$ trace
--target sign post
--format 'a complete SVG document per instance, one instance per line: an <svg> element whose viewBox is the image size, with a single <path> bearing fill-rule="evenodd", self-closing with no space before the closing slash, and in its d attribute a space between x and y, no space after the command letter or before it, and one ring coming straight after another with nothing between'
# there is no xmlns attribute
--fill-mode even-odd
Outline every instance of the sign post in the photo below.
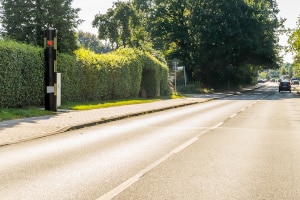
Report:
<svg viewBox="0 0 300 200"><path fill-rule="evenodd" d="M176 58L172 60L172 64L174 65L174 70L175 84L175 94L177 94L177 69L178 61Z"/></svg>
<svg viewBox="0 0 300 200"><path fill-rule="evenodd" d="M57 79L56 75L57 71L56 52L57 48L57 39L56 30L52 28L47 28L49 29L44 30L44 43L45 65L45 110L53 111L57 112Z"/></svg>

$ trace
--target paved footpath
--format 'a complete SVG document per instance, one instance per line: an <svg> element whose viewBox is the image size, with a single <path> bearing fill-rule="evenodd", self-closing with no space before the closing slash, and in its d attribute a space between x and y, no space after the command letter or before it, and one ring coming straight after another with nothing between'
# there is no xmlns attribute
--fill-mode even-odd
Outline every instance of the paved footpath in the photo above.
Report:
<svg viewBox="0 0 300 200"><path fill-rule="evenodd" d="M98 124L133 116L141 115L146 113L162 111L165 110L209 101L213 99L223 98L233 93L215 93L217 94L205 95L199 95L187 98L165 100L161 100L149 103L122 106L82 111L78 111L58 112L53 115L13 120L4 121L0 122L0 146L8 145L43 137L64 132L69 130L81 128ZM250 90L255 88L253 86Z"/></svg>

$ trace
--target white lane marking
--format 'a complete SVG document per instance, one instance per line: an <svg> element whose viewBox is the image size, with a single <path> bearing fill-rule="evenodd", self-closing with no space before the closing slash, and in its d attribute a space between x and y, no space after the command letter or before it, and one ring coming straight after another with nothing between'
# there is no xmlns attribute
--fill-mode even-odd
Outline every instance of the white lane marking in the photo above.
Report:
<svg viewBox="0 0 300 200"><path fill-rule="evenodd" d="M237 113L236 113L232 115L228 118L233 118L238 115L237 114Z"/></svg>
<svg viewBox="0 0 300 200"><path fill-rule="evenodd" d="M198 137L194 137L177 147L167 154L161 158L155 161L151 164L137 173L137 174L128 179L113 189L96 199L97 200L109 200L115 197L126 189L128 188L136 182L143 176L148 172L169 158L174 154L178 153L186 148L195 142L200 138ZM221 122L216 125L203 131L199 136L203 135L211 130L215 129L222 125L225 122Z"/></svg>
<svg viewBox="0 0 300 200"><path fill-rule="evenodd" d="M213 127L212 126L211 130L215 129L219 127L223 124L225 123L223 122L221 122L219 123Z"/></svg>
<svg viewBox="0 0 300 200"><path fill-rule="evenodd" d="M115 197L127 188L129 187L133 184L138 181L139 177L135 176L134 176L130 178L112 190L100 197L95 200L110 200Z"/></svg>
<svg viewBox="0 0 300 200"><path fill-rule="evenodd" d="M200 138L196 137L194 138L193 138L189 140L183 144L172 151L171 153L175 154L178 153L192 144Z"/></svg>

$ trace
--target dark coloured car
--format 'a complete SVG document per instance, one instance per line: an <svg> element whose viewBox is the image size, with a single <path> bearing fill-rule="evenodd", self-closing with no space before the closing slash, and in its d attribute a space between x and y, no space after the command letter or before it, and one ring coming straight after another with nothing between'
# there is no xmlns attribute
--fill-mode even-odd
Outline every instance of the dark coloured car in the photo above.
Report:
<svg viewBox="0 0 300 200"><path fill-rule="evenodd" d="M279 92L283 91L287 91L291 92L291 82L289 81L281 81L279 84Z"/></svg>

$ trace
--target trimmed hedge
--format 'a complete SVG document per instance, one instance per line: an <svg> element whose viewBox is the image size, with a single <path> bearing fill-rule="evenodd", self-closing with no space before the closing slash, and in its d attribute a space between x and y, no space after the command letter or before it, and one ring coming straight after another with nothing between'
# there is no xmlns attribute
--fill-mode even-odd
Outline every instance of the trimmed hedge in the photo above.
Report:
<svg viewBox="0 0 300 200"><path fill-rule="evenodd" d="M168 72L168 67L160 62L154 57L150 54L146 52L146 53L141 55L143 55L143 70L141 87L145 89L148 97L154 97L162 95L166 95L170 94L170 91L168 85L168 76L169 70Z"/></svg>
<svg viewBox="0 0 300 200"><path fill-rule="evenodd" d="M0 103L0 107L23 107L31 105L35 105L39 106L43 104L44 98L44 64L43 57L44 57L42 49L36 48L32 46L19 43L11 41L4 41L0 40Z"/></svg>
<svg viewBox="0 0 300 200"><path fill-rule="evenodd" d="M139 50L127 48L122 49L106 54L96 54L93 52L82 48L74 52L74 55L58 54L57 58L58 70L62 75L62 81L61 85L62 93L62 102L69 101L89 101L116 99L135 98L143 93L148 97L153 97L171 94L168 85L168 67L160 62L148 53ZM45 89L44 80L44 56L43 49L11 41L0 41L0 107L13 107L40 106L44 104L44 93Z"/></svg>
<svg viewBox="0 0 300 200"><path fill-rule="evenodd" d="M81 95L84 100L113 99L136 97L138 96L140 88L142 65L138 61L136 55L132 49L125 49L119 50L115 52L106 54L96 54L91 51L84 49L80 49L74 52L76 56L81 69L81 73L78 76L80 83L80 88Z"/></svg>
<svg viewBox="0 0 300 200"><path fill-rule="evenodd" d="M82 48L76 51L75 52L81 71L78 75L79 76L81 96L82 100L115 99L133 98L136 97L141 93L141 89L145 89L147 97L154 97L162 95L168 95L170 92L168 86L168 67L160 62L148 53L143 52L139 50L127 48L121 49L111 53L105 54L96 54L93 52Z"/></svg>

